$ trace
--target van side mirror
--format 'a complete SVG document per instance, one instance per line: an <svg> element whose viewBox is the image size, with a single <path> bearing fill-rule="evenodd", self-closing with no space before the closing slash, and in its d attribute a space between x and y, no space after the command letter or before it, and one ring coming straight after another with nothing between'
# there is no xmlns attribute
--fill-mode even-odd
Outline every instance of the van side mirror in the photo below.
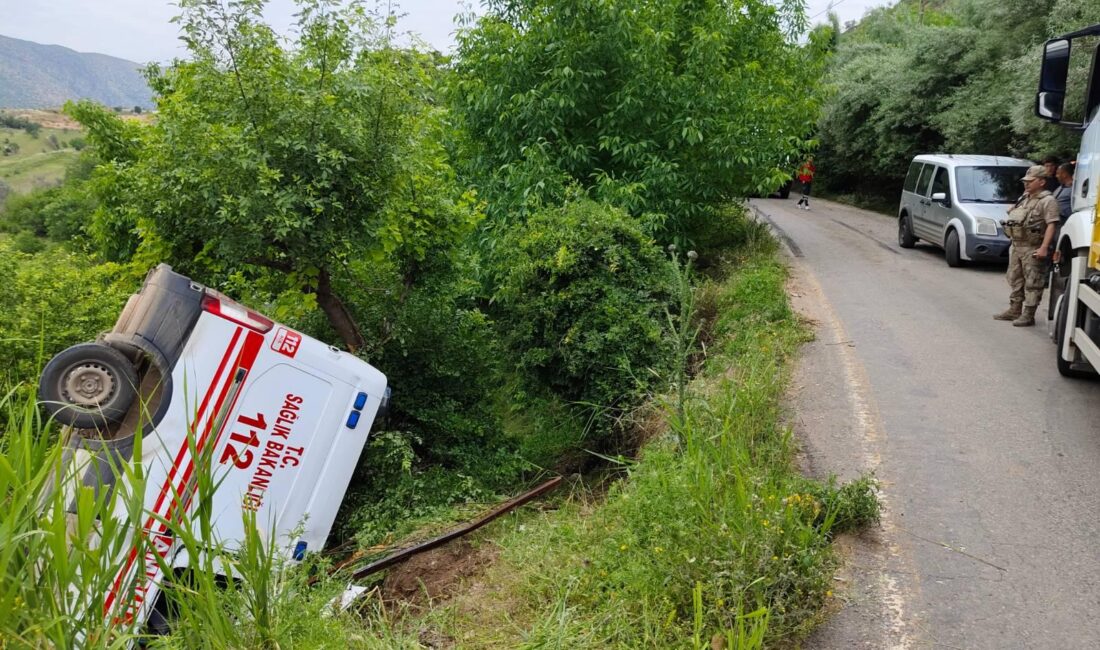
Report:
<svg viewBox="0 0 1100 650"><path fill-rule="evenodd" d="M946 193L942 192L936 192L931 195L931 200L938 203L945 204L947 203L947 197Z"/></svg>

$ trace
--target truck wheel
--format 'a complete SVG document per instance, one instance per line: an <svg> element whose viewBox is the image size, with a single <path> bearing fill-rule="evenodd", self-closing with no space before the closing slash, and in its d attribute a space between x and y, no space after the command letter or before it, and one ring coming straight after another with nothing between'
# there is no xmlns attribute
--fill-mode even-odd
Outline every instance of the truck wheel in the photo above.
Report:
<svg viewBox="0 0 1100 650"><path fill-rule="evenodd" d="M917 240L913 233L909 216L903 213L898 220L898 245L903 248L909 249L914 247Z"/></svg>
<svg viewBox="0 0 1100 650"><path fill-rule="evenodd" d="M1065 360L1062 355L1062 347L1066 334L1066 322L1069 304L1067 295L1063 293L1058 300L1056 308L1056 314L1054 322L1054 340L1055 344L1057 369L1062 376L1072 378L1083 378L1091 376L1089 372L1072 368L1073 362Z"/></svg>
<svg viewBox="0 0 1100 650"><path fill-rule="evenodd" d="M1047 315L1048 321L1054 321L1059 298L1065 293L1066 279L1055 273L1052 267L1048 274L1049 291L1048 306L1048 313Z"/></svg>
<svg viewBox="0 0 1100 650"><path fill-rule="evenodd" d="M964 262L961 257L960 247L958 234L956 230L952 229L948 234L945 241L945 258L949 267L955 268L963 266Z"/></svg>
<svg viewBox="0 0 1100 650"><path fill-rule="evenodd" d="M68 348L51 359L43 370L39 385L38 395L47 413L62 424L78 428L100 428L123 419L136 394L137 378L133 365L120 351L100 343L83 343Z"/></svg>

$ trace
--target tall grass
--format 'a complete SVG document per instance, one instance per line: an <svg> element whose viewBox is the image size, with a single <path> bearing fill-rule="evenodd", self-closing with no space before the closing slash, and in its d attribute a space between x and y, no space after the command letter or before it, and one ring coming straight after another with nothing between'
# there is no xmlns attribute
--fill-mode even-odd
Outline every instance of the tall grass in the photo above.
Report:
<svg viewBox="0 0 1100 650"><path fill-rule="evenodd" d="M123 554L127 538L127 523L111 515L116 507L140 512L143 477L127 468L128 480L120 482L117 490L96 490L78 485L76 467L66 471L61 446L41 418L34 402L12 390L0 402L5 419L4 434L0 439L0 606L0 638L16 647L127 647L137 633L131 624L115 623L103 615L104 600L118 569L110 559Z"/></svg>
<svg viewBox="0 0 1100 650"><path fill-rule="evenodd" d="M465 647L612 648L726 647L754 648L800 637L812 627L827 600L835 561L829 542L834 531L872 520L878 513L869 478L841 487L804 478L793 469L791 432L780 421L779 403L787 377L788 359L809 334L788 307L783 286L786 274L770 239L758 233L751 248L742 249L729 278L700 288L697 299L718 315L706 363L681 400L678 391L668 401L668 433L645 449L643 457L628 466L626 479L616 484L600 504L581 491L564 500L559 510L517 519L501 539L502 561L488 573L476 604L462 599L436 615L436 624Z"/></svg>
<svg viewBox="0 0 1100 650"><path fill-rule="evenodd" d="M112 468L118 479L111 490L79 484L84 468L67 453L53 425L43 421L34 401L23 391L10 390L0 401L0 618L0 648L125 648L137 645L172 648L209 648L378 647L353 615L333 611L329 604L343 586L327 578L323 565L310 560L305 567L283 561L286 554L268 530L246 515L245 538L231 544L215 538L212 525L212 496L219 480L210 470L209 453L192 450L197 456L194 496L187 516L161 521L190 561L187 569L173 569L166 560L160 559L171 629L166 636L156 636L139 621L128 620L121 605L105 608L106 598L119 569L121 560L136 543L140 557L152 547L145 535L136 534L151 515L144 508L145 476L140 462L119 459ZM132 458L141 459L140 438ZM119 602L128 602L132 591L125 591Z"/></svg>

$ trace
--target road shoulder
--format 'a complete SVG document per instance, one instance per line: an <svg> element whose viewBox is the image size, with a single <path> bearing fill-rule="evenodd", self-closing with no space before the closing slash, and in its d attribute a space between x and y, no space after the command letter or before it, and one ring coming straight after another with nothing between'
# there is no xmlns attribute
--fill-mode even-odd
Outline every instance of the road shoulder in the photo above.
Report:
<svg viewBox="0 0 1100 650"><path fill-rule="evenodd" d="M798 461L803 472L819 480L834 475L843 482L873 472L879 479L883 513L882 523L856 534L840 536L834 543L843 564L834 578L835 601L826 618L804 643L808 648L911 648L920 646L913 636L920 617L908 605L918 602L919 583L907 560L908 554L899 546L889 501L889 485L880 474L882 431L855 342L850 340L814 275L792 255L788 291L792 308L814 330L814 339L803 346L784 401L785 417L799 443Z"/></svg>

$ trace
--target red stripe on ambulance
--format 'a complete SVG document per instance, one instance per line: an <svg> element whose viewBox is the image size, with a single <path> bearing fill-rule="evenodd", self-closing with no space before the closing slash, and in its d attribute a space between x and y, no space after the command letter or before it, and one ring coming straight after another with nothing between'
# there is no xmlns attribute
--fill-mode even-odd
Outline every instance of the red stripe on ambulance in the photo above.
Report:
<svg viewBox="0 0 1100 650"><path fill-rule="evenodd" d="M146 551L142 578L134 588L134 595L120 619L129 622L134 614L143 604L147 593L160 572L157 556L165 559L175 540L165 533L168 525L157 519L158 515L170 521L180 497L184 498L183 511L189 506L191 499L188 489L194 470L194 458L190 456L187 439L181 446L143 531L151 543L152 550ZM195 448L196 453L201 453L215 424L215 418L221 410L238 370L243 369L247 373L251 368L262 345L263 335L252 331L248 332L244 344L224 381L222 375L244 329L237 328L211 382L190 429L191 436L195 434L204 416L209 415ZM142 542L136 541L123 568L117 576L105 601L104 615L108 614L117 597L121 583L131 572ZM242 389L237 391L227 413L231 412L242 391L247 374L241 379ZM159 513L170 490L174 493L166 513ZM189 457L181 479L174 481L185 455ZM224 420L215 435L214 442L215 447L225 426ZM209 414L206 409L215 393L219 395ZM216 390L220 383L221 391Z"/></svg>

